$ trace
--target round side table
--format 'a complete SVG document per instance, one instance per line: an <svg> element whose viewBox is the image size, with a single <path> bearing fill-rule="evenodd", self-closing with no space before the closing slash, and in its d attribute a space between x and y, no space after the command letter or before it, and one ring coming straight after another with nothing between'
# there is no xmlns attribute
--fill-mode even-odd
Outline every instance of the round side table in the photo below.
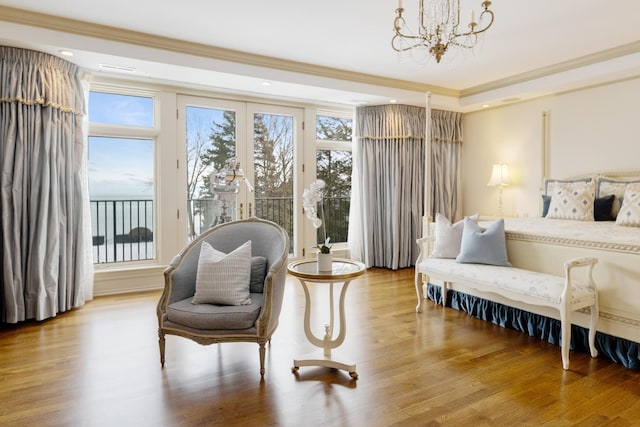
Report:
<svg viewBox="0 0 640 427"><path fill-rule="evenodd" d="M332 350L340 346L344 341L346 333L345 308L344 304L347 288L352 279L362 275L365 270L365 265L359 262L345 259L333 259L331 271L318 271L317 260L305 260L292 262L288 266L288 272L299 280L305 293L304 331L307 338L312 344L323 349L322 355L313 354L294 358L292 372L296 373L301 366L323 366L337 369L346 370L353 379L357 379L356 364L350 361L343 360L339 357L332 356ZM316 337L311 330L310 324L311 310L311 298L308 286L308 282L323 284L327 284L329 288L329 323L325 325L323 338ZM338 335L334 338L334 283L342 283L339 301L339 319L340 327Z"/></svg>

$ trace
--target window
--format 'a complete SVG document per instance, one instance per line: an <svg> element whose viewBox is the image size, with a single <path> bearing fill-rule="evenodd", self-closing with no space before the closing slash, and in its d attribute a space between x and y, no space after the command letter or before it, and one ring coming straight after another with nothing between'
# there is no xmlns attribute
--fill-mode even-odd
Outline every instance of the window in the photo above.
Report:
<svg viewBox="0 0 640 427"><path fill-rule="evenodd" d="M92 91L89 98L89 119L90 123L94 123L152 128L154 124L153 115L153 98L149 97L98 92Z"/></svg>
<svg viewBox="0 0 640 427"><path fill-rule="evenodd" d="M217 198L211 191L212 175L225 170L226 161L236 157L236 112L230 108L213 108L185 105L186 124L187 180L188 238L192 239L213 225L220 221L220 218L235 217L235 203L229 203L225 195Z"/></svg>
<svg viewBox="0 0 640 427"><path fill-rule="evenodd" d="M109 263L155 259L154 168L154 101L152 97L91 91L89 98L89 120L90 124L88 158L90 203L91 207L94 263Z"/></svg>
<svg viewBox="0 0 640 427"><path fill-rule="evenodd" d="M329 113L316 115L316 172L317 178L324 180L326 184L324 198L326 228L327 235L331 237L334 243L346 242L348 238L348 225L351 191L352 153L352 117L344 114L336 113ZM319 236L317 241L321 241L323 237Z"/></svg>
<svg viewBox="0 0 640 427"><path fill-rule="evenodd" d="M295 247L294 218L296 213L294 209L295 152L296 138L302 134L303 111L299 108L272 104L254 103L185 95L178 98L179 133L184 132L186 136L187 216L187 238L191 239L212 226L232 220L254 216L278 223L289 233L292 253ZM236 171L243 173L236 176Z"/></svg>

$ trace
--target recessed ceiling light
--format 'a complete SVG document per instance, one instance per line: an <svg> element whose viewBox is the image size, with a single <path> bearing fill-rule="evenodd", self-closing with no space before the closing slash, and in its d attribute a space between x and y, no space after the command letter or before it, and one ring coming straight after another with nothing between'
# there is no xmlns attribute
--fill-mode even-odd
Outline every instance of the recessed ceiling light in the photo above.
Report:
<svg viewBox="0 0 640 427"><path fill-rule="evenodd" d="M491 105L487 104L484 104L483 103L482 108L487 108Z"/></svg>
<svg viewBox="0 0 640 427"><path fill-rule="evenodd" d="M272 83L268 81L264 81L260 84L262 84L262 86L271 86L272 84Z"/></svg>
<svg viewBox="0 0 640 427"><path fill-rule="evenodd" d="M67 50L59 50L59 54L63 56L69 57L73 57L74 55L75 54L71 51Z"/></svg>
<svg viewBox="0 0 640 427"><path fill-rule="evenodd" d="M397 103L397 100L396 99L392 99L388 101L391 103Z"/></svg>
<svg viewBox="0 0 640 427"><path fill-rule="evenodd" d="M106 69L114 71L129 72L135 72L136 70L135 68L126 66L107 64L100 64L100 68Z"/></svg>

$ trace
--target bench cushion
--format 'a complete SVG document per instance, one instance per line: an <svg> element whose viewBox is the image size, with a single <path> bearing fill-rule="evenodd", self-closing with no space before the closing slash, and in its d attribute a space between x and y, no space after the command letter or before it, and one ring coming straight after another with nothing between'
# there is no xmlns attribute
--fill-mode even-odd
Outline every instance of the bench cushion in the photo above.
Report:
<svg viewBox="0 0 640 427"><path fill-rule="evenodd" d="M511 267L506 267L478 264L461 264L449 259L443 259L427 258L416 267L418 272L426 274L435 279L445 280L451 282L464 284L482 290L499 292L504 291L521 296L520 300L535 304L535 300L540 300L555 305L559 304L561 300L561 294L564 287L565 279L558 276ZM574 304L593 299L595 291L572 278L572 300Z"/></svg>

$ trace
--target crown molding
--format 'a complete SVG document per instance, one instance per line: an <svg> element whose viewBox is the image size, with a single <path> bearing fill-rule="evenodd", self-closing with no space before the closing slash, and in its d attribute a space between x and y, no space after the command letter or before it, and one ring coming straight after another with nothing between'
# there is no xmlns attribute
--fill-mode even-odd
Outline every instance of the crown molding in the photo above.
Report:
<svg viewBox="0 0 640 427"><path fill-rule="evenodd" d="M198 43L92 23L4 6L0 6L0 20L14 23L100 39L208 58L310 75L362 83L379 86L418 92L431 92L438 95L456 97L460 97L460 91L444 87L427 85L409 81L389 78L300 62L280 59L267 56L249 53Z"/></svg>
<svg viewBox="0 0 640 427"><path fill-rule="evenodd" d="M512 76L492 82L461 90L459 95L462 97L471 96L536 79L572 70L636 53L640 52L640 41L634 42L573 59Z"/></svg>

